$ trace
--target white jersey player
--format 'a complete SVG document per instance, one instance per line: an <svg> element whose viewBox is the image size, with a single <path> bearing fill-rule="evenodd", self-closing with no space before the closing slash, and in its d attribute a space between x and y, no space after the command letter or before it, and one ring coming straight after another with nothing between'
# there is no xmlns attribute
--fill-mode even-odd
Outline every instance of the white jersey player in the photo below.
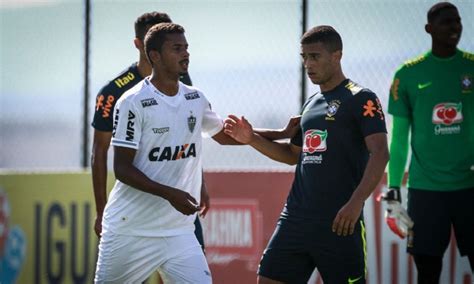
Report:
<svg viewBox="0 0 474 284"><path fill-rule="evenodd" d="M179 83L178 93L174 96L168 96L160 92L150 82L148 77L126 93L117 103L115 114L112 146L129 148L137 150L132 164L150 179L161 184L180 189L194 197L198 206L201 186L201 171L197 170L201 168L202 144L201 131L204 136L211 137L218 133L223 127L222 119L211 110L209 102L203 94L195 88ZM152 237L163 236L169 236L187 233L193 233L195 216L191 215L187 216L178 211L164 198L146 193L118 180L111 193L104 213L103 226L103 232L110 231L117 234L148 236Z"/></svg>
<svg viewBox="0 0 474 284"><path fill-rule="evenodd" d="M202 250L194 234L194 221L196 212L200 210L202 139L201 135L211 137L221 144L238 144L223 132L223 123L221 118L211 110L210 104L202 92L178 81L180 74L187 72L189 61L188 47L182 26L170 23L162 23L151 28L145 38L145 50L153 68L152 75L146 78L124 94L117 103L114 112L114 125L112 143L114 147L114 170L117 181L111 193L104 212L102 237L100 241L99 252L95 279L95 283L141 283L155 271L159 271L165 283L212 283L211 275Z"/></svg>

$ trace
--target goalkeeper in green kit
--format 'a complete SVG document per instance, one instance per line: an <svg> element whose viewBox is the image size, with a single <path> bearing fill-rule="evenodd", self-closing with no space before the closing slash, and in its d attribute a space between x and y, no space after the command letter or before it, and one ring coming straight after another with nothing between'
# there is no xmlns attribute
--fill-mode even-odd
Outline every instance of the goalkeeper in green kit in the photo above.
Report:
<svg viewBox="0 0 474 284"><path fill-rule="evenodd" d="M388 182L389 190L381 196L387 203L386 220L391 230L403 238L408 235L407 250L413 256L418 272L418 283L439 283L442 266L443 255L449 244L452 229L453 227L460 254L468 257L472 269L474 269L474 84L474 54L456 49L462 33L461 19L456 7L452 3L440 2L431 7L427 14L428 20L425 29L432 39L432 49L416 59L406 62L396 73L391 88L388 112L393 115L393 128L390 148L389 177ZM408 154L409 134L410 132L411 157L408 175L408 211L401 206L400 190Z"/></svg>

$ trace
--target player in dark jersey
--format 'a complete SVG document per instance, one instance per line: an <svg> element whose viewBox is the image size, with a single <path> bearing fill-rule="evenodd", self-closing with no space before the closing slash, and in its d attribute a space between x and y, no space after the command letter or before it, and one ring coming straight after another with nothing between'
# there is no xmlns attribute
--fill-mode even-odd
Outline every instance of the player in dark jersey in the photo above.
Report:
<svg viewBox="0 0 474 284"><path fill-rule="evenodd" d="M418 283L439 283L442 267L444 253L448 246L453 228L461 256L467 255L472 269L474 270L474 98L473 80L474 76L474 54L456 49L462 33L462 23L457 9L452 3L441 2L432 6L428 12L425 29L432 39L432 49L421 56L402 65L396 73L392 84L388 110L393 116L393 126L390 150L392 158L388 168L388 183L390 190L383 196L388 202L387 222L393 231L403 237L408 234L407 251L413 255L418 272ZM411 132L411 157L408 175L408 215L414 224L410 232L403 216L407 214L401 206L400 190L408 154L409 134Z"/></svg>
<svg viewBox="0 0 474 284"><path fill-rule="evenodd" d="M374 93L346 78L341 70L342 42L340 35L331 26L318 26L305 33L301 39L302 57L308 75L312 82L320 86L321 92L311 96L303 106L299 133L291 139L291 143L280 143L272 142L255 133L252 127L244 117L229 116L225 124L226 133L241 143L248 144L272 159L290 164L297 164L294 181L290 192L274 233L264 252L258 271L260 283L306 283L316 267L319 271L325 283L365 283L366 275L366 250L363 211L364 202L373 191L383 175L388 156L385 121L380 102Z"/></svg>
<svg viewBox="0 0 474 284"><path fill-rule="evenodd" d="M135 36L134 43L139 52L139 61L133 64L127 69L122 72L99 91L97 96L94 116L92 124L94 131L92 154L91 159L94 194L96 205L96 217L94 229L98 237L102 230L102 216L107 199L106 187L107 185L107 161L108 151L112 135L113 111L115 104L121 95L141 81L145 77L151 74L151 66L146 57L144 49L144 38L147 31L154 25L160 23L168 23L172 21L166 13L154 12L146 13L137 18L135 25ZM197 216L195 223L196 229L195 234L204 250L204 242L201 224ZM202 190L202 199L207 206L201 214L205 214L209 206L209 197L203 181ZM188 74L180 76L180 81L188 85L192 84L191 80Z"/></svg>

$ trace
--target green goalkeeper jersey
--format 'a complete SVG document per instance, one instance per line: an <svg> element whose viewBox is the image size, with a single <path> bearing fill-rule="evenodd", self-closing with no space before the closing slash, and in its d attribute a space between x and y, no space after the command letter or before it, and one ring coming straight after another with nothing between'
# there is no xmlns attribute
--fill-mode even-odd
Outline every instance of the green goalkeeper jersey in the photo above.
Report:
<svg viewBox="0 0 474 284"><path fill-rule="evenodd" d="M391 87L388 112L395 116L405 117L411 122L411 159L409 170L408 186L412 188L440 191L449 191L474 187L474 89L473 85L474 71L474 54L458 50L451 58L439 58L434 56L431 51L413 60L408 61L397 70ZM395 143L397 137L391 137Z"/></svg>

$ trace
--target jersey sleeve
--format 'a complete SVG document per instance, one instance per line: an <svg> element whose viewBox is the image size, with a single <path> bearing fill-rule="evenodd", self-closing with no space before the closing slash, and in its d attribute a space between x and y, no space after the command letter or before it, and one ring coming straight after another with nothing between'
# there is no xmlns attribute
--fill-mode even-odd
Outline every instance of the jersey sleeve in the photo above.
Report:
<svg viewBox="0 0 474 284"><path fill-rule="evenodd" d="M112 91L109 88L105 87L97 94L96 99L94 114L92 124L91 122L92 127L98 130L108 132L112 132L113 126L113 114L114 108L116 101L116 96L114 96Z"/></svg>
<svg viewBox="0 0 474 284"><path fill-rule="evenodd" d="M201 96L205 99L204 104L205 102L205 108L203 113L202 126L202 136L206 138L212 137L213 136L223 129L223 121L221 117L216 113L213 111L211 105L207 99L203 96Z"/></svg>
<svg viewBox="0 0 474 284"><path fill-rule="evenodd" d="M123 99L118 101L114 111L114 124L112 134L112 140L111 144L114 146L126 147L129 148L138 149L141 136L142 132L141 114L136 106L132 101L127 99Z"/></svg>
<svg viewBox="0 0 474 284"><path fill-rule="evenodd" d="M385 116L379 99L375 94L369 91L363 91L354 96L354 102L352 111L354 116L361 131L364 137L372 134L379 133L387 133L385 120Z"/></svg>
<svg viewBox="0 0 474 284"><path fill-rule="evenodd" d="M390 160L388 166L388 183L389 187L401 187L405 170L405 166L407 161L409 140L409 134L410 124L409 120L403 117L394 116L392 122L392 133L390 147Z"/></svg>
<svg viewBox="0 0 474 284"><path fill-rule="evenodd" d="M407 117L409 118L411 115L411 108L409 102L407 87L408 84L406 76L406 67L401 66L403 67L399 68L395 74L390 90L389 100L388 107L388 112L391 114L396 116Z"/></svg>

